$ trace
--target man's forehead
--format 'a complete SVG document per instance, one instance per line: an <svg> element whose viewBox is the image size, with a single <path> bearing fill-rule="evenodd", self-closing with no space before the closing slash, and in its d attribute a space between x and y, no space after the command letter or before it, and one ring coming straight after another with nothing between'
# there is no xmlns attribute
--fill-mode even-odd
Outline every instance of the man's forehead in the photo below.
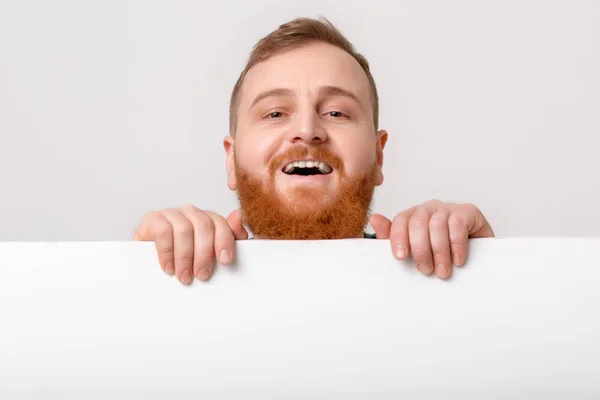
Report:
<svg viewBox="0 0 600 400"><path fill-rule="evenodd" d="M241 103L248 109L255 97L261 93L276 88L288 88L298 95L306 95L310 92L316 96L322 87L338 87L354 93L361 98L370 95L368 78L358 63L352 56L341 49L325 43L314 43L274 56L256 65L248 71L243 83Z"/></svg>

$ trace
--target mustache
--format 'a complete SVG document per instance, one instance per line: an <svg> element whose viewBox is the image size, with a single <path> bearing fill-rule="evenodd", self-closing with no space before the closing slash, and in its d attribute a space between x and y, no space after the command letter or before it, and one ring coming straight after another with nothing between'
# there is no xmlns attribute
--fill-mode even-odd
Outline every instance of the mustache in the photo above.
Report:
<svg viewBox="0 0 600 400"><path fill-rule="evenodd" d="M297 146L291 148L283 153L276 156L271 160L268 167L270 176L273 177L283 162L289 159L306 158L319 160L329 165L340 174L340 177L344 177L345 173L343 163L341 159L338 155L324 147L317 147Z"/></svg>

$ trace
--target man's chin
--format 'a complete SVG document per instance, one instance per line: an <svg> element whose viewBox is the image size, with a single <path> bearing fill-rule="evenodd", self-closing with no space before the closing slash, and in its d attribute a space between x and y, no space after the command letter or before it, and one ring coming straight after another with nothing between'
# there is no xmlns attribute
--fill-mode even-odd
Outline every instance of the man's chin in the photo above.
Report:
<svg viewBox="0 0 600 400"><path fill-rule="evenodd" d="M287 188L285 194L279 193L277 197L279 201L285 208L289 209L292 214L312 213L324 210L331 205L332 201L331 195L323 188L294 187L296 188Z"/></svg>

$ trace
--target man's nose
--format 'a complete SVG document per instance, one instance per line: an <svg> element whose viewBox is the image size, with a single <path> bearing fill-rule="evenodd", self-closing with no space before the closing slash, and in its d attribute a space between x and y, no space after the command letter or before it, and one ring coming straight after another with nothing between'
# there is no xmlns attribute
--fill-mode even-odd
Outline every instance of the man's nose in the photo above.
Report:
<svg viewBox="0 0 600 400"><path fill-rule="evenodd" d="M301 142L310 143L321 143L327 141L327 135L326 131L320 122L320 119L318 113L313 111L314 112L309 112L297 113L293 123L288 133L288 139L293 143Z"/></svg>

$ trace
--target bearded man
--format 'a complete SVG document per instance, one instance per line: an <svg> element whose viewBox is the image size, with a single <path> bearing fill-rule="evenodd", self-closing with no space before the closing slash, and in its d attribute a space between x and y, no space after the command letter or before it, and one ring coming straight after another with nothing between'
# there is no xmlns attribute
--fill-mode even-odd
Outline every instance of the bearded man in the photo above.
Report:
<svg viewBox="0 0 600 400"><path fill-rule="evenodd" d="M150 212L142 219L133 239L155 241L161 267L169 275L175 274L181 283L188 284L195 278L205 281L212 275L216 259L221 264L231 263L234 255L234 241L248 239L247 227L255 239L286 239L303 240L344 239L374 237L363 233L367 223L371 223L377 239L389 239L393 256L400 260L411 256L419 271L426 275L433 274L443 279L451 275L452 266L462 265L466 261L468 238L494 236L493 230L478 208L470 204L444 203L434 200L401 212L391 220L379 214L370 216L374 189L383 183L383 153L389 134L378 126L379 107L377 89L367 61L337 29L326 20L299 18L281 26L256 44L233 90L230 105L230 131L224 142L229 189L237 192L240 206L225 219L215 213L192 206Z"/></svg>

